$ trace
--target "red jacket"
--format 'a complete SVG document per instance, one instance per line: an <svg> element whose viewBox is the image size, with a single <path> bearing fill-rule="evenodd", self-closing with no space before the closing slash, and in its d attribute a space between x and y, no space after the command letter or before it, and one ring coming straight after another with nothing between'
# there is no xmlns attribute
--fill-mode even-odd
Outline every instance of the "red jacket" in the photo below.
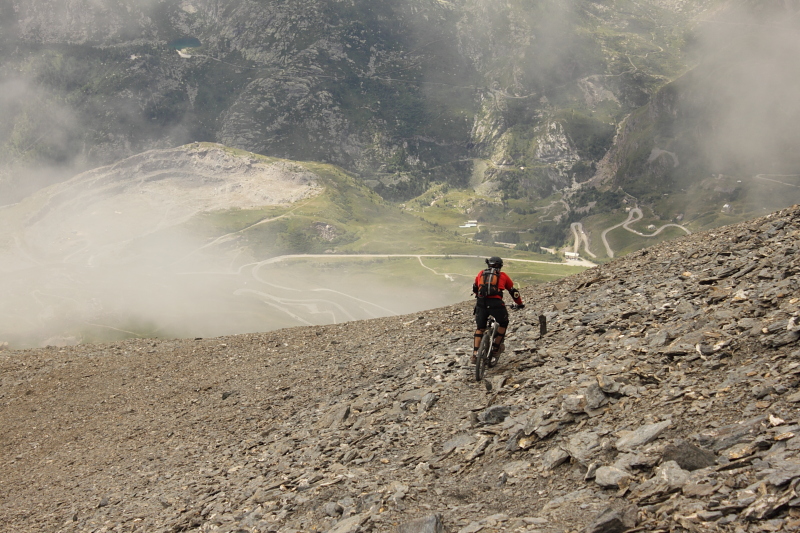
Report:
<svg viewBox="0 0 800 533"><path fill-rule="evenodd" d="M513 282L507 274L501 271L499 275L498 284L498 288L501 292L501 294L487 297L488 298L500 299L502 302L503 296L502 291L507 290L511 292L514 286ZM479 285L484 271L482 270L477 275L473 284L473 293L477 295ZM512 297L517 306L523 303L520 297L515 298Z"/></svg>

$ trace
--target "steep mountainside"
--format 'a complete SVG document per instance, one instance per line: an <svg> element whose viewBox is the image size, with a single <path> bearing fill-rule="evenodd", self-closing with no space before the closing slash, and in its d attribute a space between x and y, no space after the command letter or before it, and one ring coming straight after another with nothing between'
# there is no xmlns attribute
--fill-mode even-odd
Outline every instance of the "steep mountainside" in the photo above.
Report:
<svg viewBox="0 0 800 533"><path fill-rule="evenodd" d="M800 3L791 1L735 4L708 17L703 21L693 48L698 58L697 66L656 93L649 103L628 117L621 127L617 142L602 165L601 177L614 187L620 186L641 201L655 206L662 218L668 219L683 211L703 212L702 206L692 204L713 201L717 209L727 201L741 211L751 213L773 203L767 198L747 198L757 192L765 197L783 195L796 199L800 191L800 159L794 147L800 137L800 106L794 88L800 80L800 69L794 59L800 51ZM664 194L674 198L668 207L658 203Z"/></svg>
<svg viewBox="0 0 800 533"><path fill-rule="evenodd" d="M475 383L468 362L473 323L470 302L413 315L223 338L161 341L149 340L8 352L0 355L0 479L0 521L12 531L376 532L475 532L794 531L800 523L800 420L796 406L800 400L800 206L767 217L662 244L568 278L524 291L528 309L514 315L507 351L484 383ZM540 338L537 315L546 315L548 332Z"/></svg>
<svg viewBox="0 0 800 533"><path fill-rule="evenodd" d="M538 197L592 176L593 166L610 147L617 122L686 68L685 49L697 17L716 2L712 0L664 1L563 2L552 0L498 3L485 0L428 1L412 0L281 1L145 0L130 3L6 0L0 30L0 69L3 81L0 111L6 119L0 130L6 196L12 193L9 180L25 192L54 177L45 170L70 164L82 168L108 163L147 149L200 141L213 141L271 156L336 163L358 173L386 196L403 199L421 193L431 180L465 185L473 174L475 158L490 161L479 173L509 195ZM19 168L40 168L20 179Z"/></svg>

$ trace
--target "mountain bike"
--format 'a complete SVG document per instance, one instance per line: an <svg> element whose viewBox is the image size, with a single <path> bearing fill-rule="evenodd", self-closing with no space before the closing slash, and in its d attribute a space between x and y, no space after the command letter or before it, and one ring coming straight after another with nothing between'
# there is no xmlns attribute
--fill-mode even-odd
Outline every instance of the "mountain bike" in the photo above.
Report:
<svg viewBox="0 0 800 533"><path fill-rule="evenodd" d="M475 378L479 383L483 378L487 366L488 366L490 354L493 344L493 340L496 334L499 325L492 315L488 318L487 327L484 332L478 350L476 357L475 370Z"/></svg>
<svg viewBox="0 0 800 533"><path fill-rule="evenodd" d="M487 367L494 367L497 362L497 358L492 356L492 352L494 341L499 325L493 315L488 316L487 326L480 342L478 351L476 355L475 374L476 381L480 382L483 378ZM513 310L517 309L517 305L512 305L508 307Z"/></svg>

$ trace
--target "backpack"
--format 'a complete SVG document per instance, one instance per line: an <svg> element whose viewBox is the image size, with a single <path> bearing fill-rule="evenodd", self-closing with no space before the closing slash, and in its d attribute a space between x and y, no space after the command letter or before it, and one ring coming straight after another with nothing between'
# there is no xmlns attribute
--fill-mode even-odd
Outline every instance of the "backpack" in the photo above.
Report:
<svg viewBox="0 0 800 533"><path fill-rule="evenodd" d="M477 295L479 298L483 298L491 296L502 296L502 292L499 288L499 270L495 268L487 268L482 272L478 286L478 290Z"/></svg>

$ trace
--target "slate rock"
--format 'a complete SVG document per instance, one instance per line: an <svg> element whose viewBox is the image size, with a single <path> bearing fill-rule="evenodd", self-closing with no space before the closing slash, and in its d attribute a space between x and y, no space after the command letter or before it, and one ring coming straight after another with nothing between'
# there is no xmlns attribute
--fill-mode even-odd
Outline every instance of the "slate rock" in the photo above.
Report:
<svg viewBox="0 0 800 533"><path fill-rule="evenodd" d="M613 466L626 471L631 471L631 469L650 469L658 463L660 458L655 455L640 453L624 453L617 456L616 460Z"/></svg>
<svg viewBox="0 0 800 533"><path fill-rule="evenodd" d="M741 517L748 521L756 521L765 520L772 517L794 497L794 495L765 494L758 498L745 509L741 513ZM771 528L767 530L776 531Z"/></svg>
<svg viewBox="0 0 800 533"><path fill-rule="evenodd" d="M528 420L524 428L525 435L529 436L535 433L540 439L544 439L556 432L560 425L559 420L555 418L555 412L551 405L542 405L535 410Z"/></svg>
<svg viewBox="0 0 800 533"><path fill-rule="evenodd" d="M344 518L335 524L327 533L359 533L362 525L369 517L369 513L362 513L346 518Z"/></svg>
<svg viewBox="0 0 800 533"><path fill-rule="evenodd" d="M738 423L725 425L718 428L708 428L692 436L700 446L716 452L729 448L745 440L750 440L761 431L761 426L765 421L765 417L760 416Z"/></svg>
<svg viewBox="0 0 800 533"><path fill-rule="evenodd" d="M484 454L485 451L492 442L492 437L486 435L482 435L473 449L470 453L466 458L467 461L472 461Z"/></svg>
<svg viewBox="0 0 800 533"><path fill-rule="evenodd" d="M767 482L776 487L780 487L795 479L800 478L800 463L796 462L782 461L776 461L773 466L773 473L766 477Z"/></svg>
<svg viewBox="0 0 800 533"><path fill-rule="evenodd" d="M653 348L660 348L664 346L674 338L667 330L663 330L663 329L648 337L649 341L649 346Z"/></svg>
<svg viewBox="0 0 800 533"><path fill-rule="evenodd" d="M492 425L502 423L510 414L511 408L507 406L492 406L478 414L478 421L483 424L488 425Z"/></svg>
<svg viewBox="0 0 800 533"><path fill-rule="evenodd" d="M523 461L516 461L506 464L503 468L503 472L505 472L508 476L515 477L522 475L530 469L531 463L527 461L521 460Z"/></svg>
<svg viewBox="0 0 800 533"><path fill-rule="evenodd" d="M616 380L613 376L601 375L597 377L598 385L601 391L607 394L615 395L619 393L620 388L622 384Z"/></svg>
<svg viewBox="0 0 800 533"><path fill-rule="evenodd" d="M557 311L564 311L570 308L572 302L568 301L560 301L553 304L553 309Z"/></svg>
<svg viewBox="0 0 800 533"><path fill-rule="evenodd" d="M636 526L636 512L635 507L629 506L620 511L612 507L608 507L598 514L585 529L585 533L621 533Z"/></svg>
<svg viewBox="0 0 800 533"><path fill-rule="evenodd" d="M584 395L586 399L586 409L590 410L594 410L607 404L608 403L608 399L601 389L597 382L594 382L585 390Z"/></svg>
<svg viewBox="0 0 800 533"><path fill-rule="evenodd" d="M689 477L689 473L681 468L675 461L668 461L656 468L655 475L650 479L637 486L631 493L632 498L639 500L647 499L652 497L679 491L688 481Z"/></svg>
<svg viewBox="0 0 800 533"><path fill-rule="evenodd" d="M318 427L323 428L336 427L338 426L348 419L351 409L349 405L343 406L335 406L322 418L318 424Z"/></svg>
<svg viewBox="0 0 800 533"><path fill-rule="evenodd" d="M465 449L471 445L475 442L475 438L471 435L462 433L462 434L457 435L446 442L442 446L442 452L446 454L452 451L457 451L460 449Z"/></svg>
<svg viewBox="0 0 800 533"><path fill-rule="evenodd" d="M559 446L552 448L545 453L542 459L542 465L544 469L551 470L562 464L570 458L570 454Z"/></svg>
<svg viewBox="0 0 800 533"><path fill-rule="evenodd" d="M653 441L671 425L671 421L667 420L658 423L645 425L621 437L616 441L615 446L617 450L624 452L630 451L638 447Z"/></svg>
<svg viewBox="0 0 800 533"><path fill-rule="evenodd" d="M442 519L442 515L437 513L419 519L404 523L398 526L397 533L447 533Z"/></svg>
<svg viewBox="0 0 800 533"><path fill-rule="evenodd" d="M582 431L572 436L568 441L566 450L570 456L583 465L588 465L593 455L599 451L600 447L600 441L599 436L596 432L590 431Z"/></svg>
<svg viewBox="0 0 800 533"><path fill-rule="evenodd" d="M763 383L754 386L752 390L753 396L757 399L761 399L775 392L773 385L768 383Z"/></svg>
<svg viewBox="0 0 800 533"><path fill-rule="evenodd" d="M716 455L710 451L684 441L679 441L665 447L662 454L663 462L674 461L683 469L688 471L692 471L712 466L716 464Z"/></svg>
<svg viewBox="0 0 800 533"><path fill-rule="evenodd" d="M702 483L690 480L682 488L682 492L685 496L694 497L706 497L715 493L718 487L714 483L707 480Z"/></svg>
<svg viewBox="0 0 800 533"><path fill-rule="evenodd" d="M627 485L631 478L631 474L613 466L601 466L595 472L595 480L597 484L605 488L620 488Z"/></svg>
<svg viewBox="0 0 800 533"><path fill-rule="evenodd" d="M766 339L765 338L764 344L769 347L776 348L794 343L800 340L800 329L797 329L785 332Z"/></svg>
<svg viewBox="0 0 800 533"><path fill-rule="evenodd" d="M341 515L344 509L339 503L335 502L327 502L323 507L323 511L327 516L336 517Z"/></svg>
<svg viewBox="0 0 800 533"><path fill-rule="evenodd" d="M429 393L422 397L420 403L420 407L423 412L427 412L435 405L439 398L437 394L433 393Z"/></svg>
<svg viewBox="0 0 800 533"><path fill-rule="evenodd" d="M581 394L569 394L564 396L562 403L562 407L566 412L573 413L582 413L586 409L587 405L585 396Z"/></svg>
<svg viewBox="0 0 800 533"><path fill-rule="evenodd" d="M695 350L694 345L683 343L678 341L662 349L661 352L665 355L672 357L679 356L683 356L694 352Z"/></svg>
<svg viewBox="0 0 800 533"><path fill-rule="evenodd" d="M408 402L415 403L420 402L428 393L429 395L429 390L423 389L415 389L403 393L397 398L401 402Z"/></svg>
<svg viewBox="0 0 800 533"><path fill-rule="evenodd" d="M792 403L796 403L800 402L800 391L797 391L786 398L787 401Z"/></svg>
<svg viewBox="0 0 800 533"><path fill-rule="evenodd" d="M588 325L592 323L599 322L603 319L605 313L601 312L593 312L585 315L581 317L580 321L583 326Z"/></svg>

